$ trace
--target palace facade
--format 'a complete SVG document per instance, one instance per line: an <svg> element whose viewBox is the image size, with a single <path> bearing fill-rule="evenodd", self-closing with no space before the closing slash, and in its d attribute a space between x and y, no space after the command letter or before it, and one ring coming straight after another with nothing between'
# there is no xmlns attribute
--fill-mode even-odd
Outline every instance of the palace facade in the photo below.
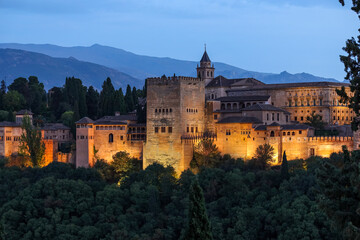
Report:
<svg viewBox="0 0 360 240"><path fill-rule="evenodd" d="M173 166L179 173L187 169L192 158L194 145L205 138L212 138L222 154L229 154L235 158L251 159L254 155L257 147L266 143L272 145L275 150L274 164L280 162L284 151L286 151L288 159L306 158L316 155L327 157L332 153L341 151L342 146L346 145L350 150L359 148L358 134L353 135L349 125L354 116L353 112L340 102L335 90L344 87L349 93L349 85L344 83L326 82L275 84L266 84L253 78L229 79L222 76L215 77L215 68L205 50L197 69L197 78L176 76L172 77L147 78L147 118L146 125L137 123L135 115L123 115L107 116L95 121L88 118L83 118L77 122L76 141L76 166L81 167L87 167L93 165L95 160L100 158L112 162L112 155L119 151L127 151L133 156L143 160L143 168L155 162ZM312 113L318 114L322 120L334 128L338 129L339 135L331 137L316 136L313 128L304 124Z"/></svg>
<svg viewBox="0 0 360 240"><path fill-rule="evenodd" d="M45 145L45 165L46 165L54 161L65 162L70 162L75 163L75 157L70 153L63 153L59 151L64 145L68 144L70 145L72 141L72 137L70 132L70 128L60 123L47 123L41 128L42 140ZM23 132L21 125L24 117L28 116L32 122L33 117L33 113L28 110L21 110L16 113L16 122L10 122L6 121L0 122L0 156L7 157L15 156L18 154L20 142L20 138Z"/></svg>

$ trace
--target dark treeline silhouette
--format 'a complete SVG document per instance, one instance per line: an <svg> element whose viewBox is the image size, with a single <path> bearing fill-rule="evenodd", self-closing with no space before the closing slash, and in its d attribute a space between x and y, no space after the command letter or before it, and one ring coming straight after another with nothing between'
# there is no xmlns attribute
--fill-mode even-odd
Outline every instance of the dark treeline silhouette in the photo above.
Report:
<svg viewBox="0 0 360 240"><path fill-rule="evenodd" d="M199 239L354 239L358 236L360 223L357 190L360 186L359 175L359 156L357 152L349 153L345 148L344 153L334 154L329 158L312 157L306 160L285 161L281 171L280 166L265 169L255 164L238 159L232 159L229 155L222 156L216 166L199 168L196 176L189 169L177 177L173 167L164 167L156 163L141 171L136 161L123 152L114 155L114 162L109 164L103 161L98 161L92 169L76 168L68 164L53 163L43 168L29 168L5 167L5 160L0 160L0 239Z"/></svg>
<svg viewBox="0 0 360 240"><path fill-rule="evenodd" d="M40 125L47 122L61 122L70 127L75 131L75 127L74 123L81 118L87 116L95 120L106 115L114 115L115 111L121 114L127 114L136 110L140 122L145 122L144 104L139 104L139 100L145 102L143 100L146 94L145 89L140 89L132 88L128 85L124 94L122 88L115 90L110 78L108 78L104 81L100 92L92 86L84 86L80 79L73 77L65 78L65 84L61 87L53 87L47 93L44 88L44 84L39 82L36 76L30 76L28 79L24 78L17 78L7 87L5 81L1 81L0 92L0 121L15 121L15 112L24 109L30 109L34 114L34 123Z"/></svg>

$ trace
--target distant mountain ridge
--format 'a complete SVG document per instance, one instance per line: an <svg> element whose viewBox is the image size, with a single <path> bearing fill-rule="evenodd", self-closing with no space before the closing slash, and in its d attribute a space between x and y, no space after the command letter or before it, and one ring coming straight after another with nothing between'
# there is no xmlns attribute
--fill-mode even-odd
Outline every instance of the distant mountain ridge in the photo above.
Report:
<svg viewBox="0 0 360 240"><path fill-rule="evenodd" d="M199 61L191 61L179 60L166 57L167 58L154 57L138 55L121 49L95 44L89 47L64 47L48 44L28 44L6 43L0 43L0 48L10 48L41 53L54 57L63 58L73 57L81 61L91 62L108 67L129 75L136 79L140 79L143 83L145 78L165 75L170 76L175 75L196 76L196 67ZM331 78L324 78L305 73L291 74L285 71L279 74L255 72L246 70L226 64L218 62L214 62L215 68L215 75L221 75L227 78L239 78L252 77L269 84L272 83L310 82L325 81L333 81L337 82L338 80Z"/></svg>
<svg viewBox="0 0 360 240"><path fill-rule="evenodd" d="M0 49L0 79L5 79L9 85L15 78L22 77L37 76L40 81L44 83L46 90L54 86L62 86L65 82L65 78L74 76L81 79L84 85L88 86L92 85L98 89L101 89L102 83L109 76L112 80L114 87L118 88L123 87L123 90L129 84L138 88L143 87L143 81L141 81L128 75L113 69L92 63L80 61L73 57L67 58L56 58L48 56L44 54L14 49Z"/></svg>

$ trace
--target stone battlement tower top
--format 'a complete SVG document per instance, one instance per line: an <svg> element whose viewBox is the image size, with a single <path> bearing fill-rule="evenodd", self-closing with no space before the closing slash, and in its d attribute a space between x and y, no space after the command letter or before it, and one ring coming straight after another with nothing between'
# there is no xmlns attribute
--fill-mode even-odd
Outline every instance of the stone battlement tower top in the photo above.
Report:
<svg viewBox="0 0 360 240"><path fill-rule="evenodd" d="M200 78L186 77L182 76L178 76L168 77L164 76L162 77L148 78L146 79L146 83L148 86L157 85L168 85L187 84L198 83L203 81L204 80Z"/></svg>
<svg viewBox="0 0 360 240"><path fill-rule="evenodd" d="M205 46L205 50L203 55L200 61L200 68L198 64L197 69L197 77L205 81L205 86L209 83L214 79L214 69L215 71L214 65L211 64L211 61L207 53L206 48L206 44Z"/></svg>

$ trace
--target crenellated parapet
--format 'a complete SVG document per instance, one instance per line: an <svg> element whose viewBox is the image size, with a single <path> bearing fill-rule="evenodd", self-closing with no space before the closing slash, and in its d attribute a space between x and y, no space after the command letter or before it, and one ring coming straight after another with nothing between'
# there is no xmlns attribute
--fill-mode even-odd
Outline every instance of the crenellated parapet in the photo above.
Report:
<svg viewBox="0 0 360 240"><path fill-rule="evenodd" d="M181 83L182 84L190 84L203 82L203 80L199 78L189 77L181 76L165 77L165 76L163 77L147 78L146 80L147 86L156 85L177 85Z"/></svg>

